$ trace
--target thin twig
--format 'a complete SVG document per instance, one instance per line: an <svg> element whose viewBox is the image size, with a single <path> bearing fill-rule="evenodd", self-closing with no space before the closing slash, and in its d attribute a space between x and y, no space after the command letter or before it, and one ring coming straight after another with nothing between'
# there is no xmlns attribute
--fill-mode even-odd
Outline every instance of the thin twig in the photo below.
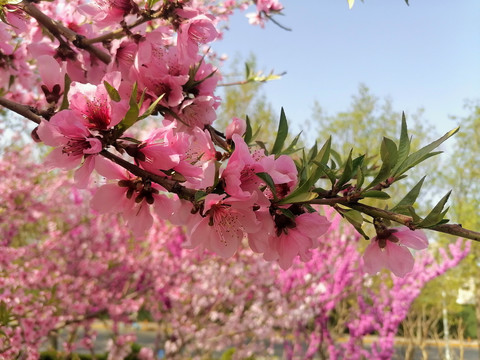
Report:
<svg viewBox="0 0 480 360"><path fill-rule="evenodd" d="M389 211L358 203L345 203L344 205L358 211L373 217L377 217L390 220L404 225L408 227L415 227L413 224L413 218L411 217ZM430 227L426 229L469 239L480 242L480 232L478 232L463 228L460 224L443 224Z"/></svg>
<svg viewBox="0 0 480 360"><path fill-rule="evenodd" d="M156 19L162 15L162 11L158 11L150 16L144 16L136 21L132 24L120 29L115 30L111 32L101 35L95 38L87 39L82 40L83 45L90 45L122 37L126 32L126 30L130 30L146 22Z"/></svg>
<svg viewBox="0 0 480 360"><path fill-rule="evenodd" d="M23 105L7 99L0 97L0 106L2 106L18 114L23 116L28 119L38 124L40 124L42 117L34 113L29 106Z"/></svg>
<svg viewBox="0 0 480 360"><path fill-rule="evenodd" d="M80 35L56 21L46 15L33 4L23 0L19 5L27 14L34 18L54 36L61 42L64 42L62 36L78 48L86 50L106 64L111 63L111 56L107 53L96 47L89 44L85 43L84 37Z"/></svg>
<svg viewBox="0 0 480 360"><path fill-rule="evenodd" d="M106 150L102 150L99 154L119 165L129 171L133 174L139 177L150 180L160 185L164 188L169 192L177 194L181 198L193 202L195 198L196 190L187 188L176 181L154 174L142 169L118 156L111 153Z"/></svg>

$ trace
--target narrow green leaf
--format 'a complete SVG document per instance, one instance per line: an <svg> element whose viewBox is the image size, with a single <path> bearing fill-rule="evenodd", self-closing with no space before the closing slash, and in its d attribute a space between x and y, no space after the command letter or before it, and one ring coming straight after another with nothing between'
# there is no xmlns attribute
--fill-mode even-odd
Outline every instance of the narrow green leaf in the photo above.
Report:
<svg viewBox="0 0 480 360"><path fill-rule="evenodd" d="M448 209L444 210L445 205L448 200L451 193L451 191L449 191L435 206L431 211L418 225L419 226L424 227L428 227L433 226L439 223L444 217Z"/></svg>
<svg viewBox="0 0 480 360"><path fill-rule="evenodd" d="M302 133L301 131L293 140L289 146L280 153L288 155L300 150L295 148L297 147L296 146Z"/></svg>
<svg viewBox="0 0 480 360"><path fill-rule="evenodd" d="M336 182L336 178L337 179L334 172L327 166L322 164L318 164L319 166L319 167L328 178L332 184L333 187Z"/></svg>
<svg viewBox="0 0 480 360"><path fill-rule="evenodd" d="M282 107L281 112L280 119L276 138L272 149L270 153L273 154L279 154L281 151L283 147L288 134L288 125L284 110Z"/></svg>
<svg viewBox="0 0 480 360"><path fill-rule="evenodd" d="M250 78L251 74L251 72L249 64L246 61L245 66L245 79L248 80Z"/></svg>
<svg viewBox="0 0 480 360"><path fill-rule="evenodd" d="M341 211L341 213L348 222L354 226L354 227L364 238L368 240L369 238L364 231L363 232L362 225L364 220L362 215L359 211L353 210L349 210L345 211Z"/></svg>
<svg viewBox="0 0 480 360"><path fill-rule="evenodd" d="M396 163L398 155L397 147L394 141L384 136L381 146L380 152L381 158L383 162L387 161L391 163L393 165L392 166Z"/></svg>
<svg viewBox="0 0 480 360"><path fill-rule="evenodd" d="M386 193L382 191L374 190L370 190L372 191L368 191L362 194L363 197L368 198L389 199L391 197Z"/></svg>
<svg viewBox="0 0 480 360"><path fill-rule="evenodd" d="M320 150L316 155L313 161L317 162L317 163L325 165L327 164L330 157L331 149L331 137L329 137Z"/></svg>
<svg viewBox="0 0 480 360"><path fill-rule="evenodd" d="M139 107L136 100L137 98L137 85L135 82L134 84L130 98L129 104L130 106L124 118L117 126L117 127L120 132L120 136L124 132L130 127L138 121L139 111Z"/></svg>
<svg viewBox="0 0 480 360"><path fill-rule="evenodd" d="M402 121L400 138L399 143L397 163L392 170L393 174L394 173L398 170L399 166L403 163L408 156L410 151L411 142L408 134L408 130L406 121L405 114L406 113L402 112Z"/></svg>
<svg viewBox="0 0 480 360"><path fill-rule="evenodd" d="M295 219L295 216L289 209L281 208L276 209L281 212L284 215L293 220Z"/></svg>
<svg viewBox="0 0 480 360"><path fill-rule="evenodd" d="M271 174L269 174L265 172L260 172L255 174L265 182L272 192L274 196L274 199L276 202L277 198L276 187L274 181L270 175Z"/></svg>
<svg viewBox="0 0 480 360"><path fill-rule="evenodd" d="M278 204L290 204L297 203L308 202L318 197L318 194L317 194L313 192L303 192L305 193L300 193L293 195L289 195L287 199L287 197L279 201Z"/></svg>
<svg viewBox="0 0 480 360"><path fill-rule="evenodd" d="M202 200L206 197L207 193L204 191L203 191L200 190L196 192L194 198L196 203L197 202L198 202Z"/></svg>
<svg viewBox="0 0 480 360"><path fill-rule="evenodd" d="M351 149L349 154L344 166L342 174L339 179L336 185L339 189L340 188L345 184L352 178L353 174L353 170L352 155L353 149Z"/></svg>
<svg viewBox="0 0 480 360"><path fill-rule="evenodd" d="M121 99L120 95L116 89L110 84L106 81L103 82L109 96L114 102L118 102L122 100Z"/></svg>
<svg viewBox="0 0 480 360"><path fill-rule="evenodd" d="M396 144L390 139L384 137L381 146L381 153L382 165L377 175L374 179L366 188L367 189L371 188L385 180L390 176L391 171L392 167L395 162L397 158L397 151Z"/></svg>
<svg viewBox="0 0 480 360"><path fill-rule="evenodd" d="M408 206L413 206L419 194L424 182L425 178L425 175L405 196L398 204L391 209L391 211L396 211L401 208L405 208Z"/></svg>
<svg viewBox="0 0 480 360"><path fill-rule="evenodd" d="M311 200L319 196L315 193L311 192L314 185L324 172L321 167L315 169L314 174L311 174L307 181L303 183L292 192L284 198L277 203L281 204L285 204L297 202L302 202ZM304 199L308 198L308 200Z"/></svg>
<svg viewBox="0 0 480 360"><path fill-rule="evenodd" d="M264 150L266 155L268 155L268 152L266 148L266 144L263 141L257 140L254 142Z"/></svg>
<svg viewBox="0 0 480 360"><path fill-rule="evenodd" d="M318 152L318 145L316 140L315 143L311 149L310 150L308 154L308 163L309 163L313 162Z"/></svg>
<svg viewBox="0 0 480 360"><path fill-rule="evenodd" d="M247 145L252 141L252 129L250 120L248 116L246 116L246 131L244 135L244 140Z"/></svg>
<svg viewBox="0 0 480 360"><path fill-rule="evenodd" d="M408 206L407 209L408 209L408 213L412 218L415 224L421 221L421 219L416 213L413 207L412 206Z"/></svg>
<svg viewBox="0 0 480 360"><path fill-rule="evenodd" d="M458 127L450 131L440 138L407 157L401 165L399 165L397 171L393 175L395 177L404 173L411 168L415 166L430 157L433 156L431 152L445 141L456 133L459 129ZM434 154L438 154L438 152Z"/></svg>
<svg viewBox="0 0 480 360"><path fill-rule="evenodd" d="M340 154L336 151L332 149L330 149L330 153L333 158L334 162L334 164L342 164L343 162ZM335 169L335 166L331 166L332 169Z"/></svg>
<svg viewBox="0 0 480 360"><path fill-rule="evenodd" d="M351 9L352 8L354 4L354 0L347 0L348 2L349 9Z"/></svg>
<svg viewBox="0 0 480 360"><path fill-rule="evenodd" d="M357 173L357 179L356 186L359 190L361 188L364 182L365 178L364 173L361 166L360 168L359 166Z"/></svg>
<svg viewBox="0 0 480 360"><path fill-rule="evenodd" d="M166 94L162 94L151 104L150 105L146 111L137 119L140 120L141 120L149 116L155 111L157 106L159 102L164 96Z"/></svg>
<svg viewBox="0 0 480 360"><path fill-rule="evenodd" d="M68 74L65 74L64 81L64 89L62 103L60 107L60 110L68 109L69 108L68 93L70 89L71 82L72 82Z"/></svg>

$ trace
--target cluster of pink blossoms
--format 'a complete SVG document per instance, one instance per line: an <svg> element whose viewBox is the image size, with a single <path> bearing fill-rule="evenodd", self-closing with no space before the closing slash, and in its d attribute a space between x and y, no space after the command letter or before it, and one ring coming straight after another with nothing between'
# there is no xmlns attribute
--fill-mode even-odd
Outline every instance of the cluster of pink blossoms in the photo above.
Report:
<svg viewBox="0 0 480 360"><path fill-rule="evenodd" d="M187 247L206 247L225 258L233 256L246 239L250 248L269 261L277 261L282 268L288 268L298 255L302 261L310 260L310 250L318 246L319 238L329 230L330 222L308 203L281 201L298 188L299 176L295 162L279 150L270 154L260 147L251 147L242 136L248 131L245 121L235 118L223 134L212 127L221 98L214 94L222 74L208 56L207 45L221 37L219 25L236 8L245 9L251 3L257 7L250 21L260 25L284 8L277 0L227 1L220 7L215 2L182 0L137 2L131 0L61 1L53 2L7 4L1 8L8 23L0 23L0 65L9 76L0 75L0 87L6 98L30 105L41 119L33 137L54 148L46 160L51 168L75 169L75 181L79 187L90 187L94 171L104 178L91 203L98 213L121 213L127 226L137 236L143 236L152 225L154 216L185 226L189 234ZM412 268L411 254L402 246L391 246L396 240L408 246L413 244L392 236L386 241L371 241L379 256L370 256L374 250L370 247L365 258L366 268L373 272L382 266L390 266L396 274L403 275ZM161 122L149 134L133 125L146 118ZM396 253L404 262L392 265L390 253Z"/></svg>

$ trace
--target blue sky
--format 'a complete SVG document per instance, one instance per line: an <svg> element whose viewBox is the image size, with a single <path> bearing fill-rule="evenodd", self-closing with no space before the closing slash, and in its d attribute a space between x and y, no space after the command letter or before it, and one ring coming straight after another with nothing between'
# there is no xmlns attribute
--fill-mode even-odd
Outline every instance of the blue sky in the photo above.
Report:
<svg viewBox="0 0 480 360"><path fill-rule="evenodd" d="M270 23L263 29L249 25L244 12L233 17L223 41L214 43L213 49L219 53L226 53L232 59L239 55L245 58L251 53L255 54L261 69L288 73L280 80L264 85L264 91L276 110L283 106L289 119L298 126L311 116L313 102L317 100L328 114L347 110L351 100L351 96L356 93L360 83L367 85L373 94L381 98L390 97L396 110L403 110L407 113L415 113L418 108L425 108L423 119L428 120L442 133L456 127L456 122L448 119L450 115L463 116L467 114L464 108L465 99L480 99L480 0L410 0L410 7L402 0L357 0L353 9L348 11L347 0L284 0L284 16L277 16L278 21L293 29L289 33Z"/></svg>

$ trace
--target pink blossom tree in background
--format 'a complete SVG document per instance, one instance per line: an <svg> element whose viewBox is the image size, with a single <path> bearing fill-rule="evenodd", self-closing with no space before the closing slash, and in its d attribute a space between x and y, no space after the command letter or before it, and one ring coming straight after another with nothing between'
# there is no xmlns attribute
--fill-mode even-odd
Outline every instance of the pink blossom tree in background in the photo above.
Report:
<svg viewBox="0 0 480 360"><path fill-rule="evenodd" d="M119 334L119 324L131 322L131 315L145 308L164 330L157 343L172 357L213 352L234 346L238 357L259 353L281 341L287 357L311 358L319 352L333 358L348 356L387 358L393 353L393 338L411 303L425 283L458 263L469 248L455 242L439 263L423 254L415 264L410 249L421 251L429 245L424 228L480 241L480 234L444 220L448 193L426 214L417 214L414 208L423 180L388 210L368 204L368 199L376 199L377 203L389 198L387 190L423 161L439 153L434 150L456 132L457 128L417 151L412 151L405 118L401 121L399 140L383 138L378 158L336 153L330 139L309 149L300 147L299 137L289 137L287 120L283 109L274 141L270 145L256 138L249 119L234 118L224 132L215 127L216 111L222 99L215 93L222 79L220 61L207 47L221 36L221 28L235 9L246 9L252 2L257 10L249 16L251 23L263 26L284 8L278 1L189 1L185 0L32 2L7 0L0 4L0 106L37 124L31 138L50 147L44 168L31 163L36 150L5 151L1 161L2 180L2 232L0 314L0 353L3 357L36 359L43 343L63 331L70 334L63 347L71 353L79 344L93 351L93 320L106 317L113 321L115 335L109 357L122 358L133 335ZM350 299L357 299L358 305L332 329L331 320ZM371 276L385 267L401 278L384 279L378 287L370 287ZM376 232L362 258L357 242L371 230ZM370 350L362 349L361 339L373 331L380 337ZM143 349L140 357L153 358L153 349ZM244 81L268 80L270 76L255 76ZM62 170L74 170L73 183ZM214 253L229 262L214 261Z"/></svg>
<svg viewBox="0 0 480 360"><path fill-rule="evenodd" d="M1 193L4 206L2 213L2 269L0 302L3 306L1 347L4 358L12 358L21 353L29 359L37 359L39 348L60 333L67 333L61 346L69 353L81 347L92 350L97 332L92 328L93 320L106 317L113 322L114 345L112 352L127 354L135 335L118 332L122 324L130 324L136 320L131 316L143 308L158 325L157 348L141 349L145 358L163 348L169 358L184 358L190 354L212 354L233 347L238 358L275 351L273 347L282 345L287 358L312 358L315 354L323 353L330 358L389 358L393 352L393 339L412 302L426 282L456 265L468 252L468 243L457 242L450 247L449 254L441 249L442 260L438 262L426 251L420 255L412 272L403 278L382 275L379 285L373 285L371 277L364 277L362 254L357 247L361 238L351 227L342 225L339 216L329 213L332 228L308 262L297 261L286 271L260 259L258 254L242 249L230 262L218 261L208 252L188 250L184 247L185 233L156 219L149 235L141 241L133 238L117 216L100 217L87 206L91 191L78 190L71 181L61 173L54 175L46 174L44 167L18 161L29 154L29 149L19 152L9 151L4 154L0 169L5 185ZM373 332L380 335L369 351L363 348L362 339ZM358 305L344 305L355 300ZM332 324L335 315L339 320Z"/></svg>

